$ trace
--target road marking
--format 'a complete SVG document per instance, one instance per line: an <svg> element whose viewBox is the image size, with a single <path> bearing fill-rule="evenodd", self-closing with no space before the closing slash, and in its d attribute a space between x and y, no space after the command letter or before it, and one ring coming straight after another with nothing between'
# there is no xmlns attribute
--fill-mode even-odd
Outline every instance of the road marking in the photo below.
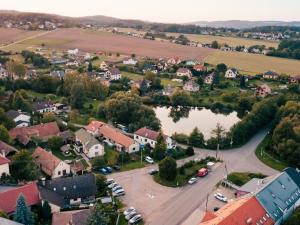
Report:
<svg viewBox="0 0 300 225"><path fill-rule="evenodd" d="M149 194L151 193L147 193L147 195L150 199L154 199L155 197L156 196Z"/></svg>

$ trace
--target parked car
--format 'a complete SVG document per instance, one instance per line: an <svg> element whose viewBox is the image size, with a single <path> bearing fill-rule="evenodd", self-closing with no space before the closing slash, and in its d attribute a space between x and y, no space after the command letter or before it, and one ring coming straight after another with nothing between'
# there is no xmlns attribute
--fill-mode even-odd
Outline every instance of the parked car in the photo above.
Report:
<svg viewBox="0 0 300 225"><path fill-rule="evenodd" d="M142 216L139 214L135 216L129 220L129 224L136 224L142 221Z"/></svg>
<svg viewBox="0 0 300 225"><path fill-rule="evenodd" d="M115 182L114 179L108 179L105 181L106 185L109 185Z"/></svg>
<svg viewBox="0 0 300 225"><path fill-rule="evenodd" d="M116 198L117 197L125 195L125 193L124 189L119 189L115 191L114 190L113 194Z"/></svg>
<svg viewBox="0 0 300 225"><path fill-rule="evenodd" d="M214 193L215 198L223 202L228 202L227 196L226 198L224 195L220 193L216 193L215 195Z"/></svg>
<svg viewBox="0 0 300 225"><path fill-rule="evenodd" d="M120 189L123 189L122 186L118 185L112 188L113 193L114 192Z"/></svg>
<svg viewBox="0 0 300 225"><path fill-rule="evenodd" d="M114 170L119 171L121 169L119 165L114 165L113 168Z"/></svg>
<svg viewBox="0 0 300 225"><path fill-rule="evenodd" d="M133 211L135 211L135 208L134 207L130 207L123 212L124 216L125 216L132 212Z"/></svg>
<svg viewBox="0 0 300 225"><path fill-rule="evenodd" d="M145 157L145 161L151 164L154 164L154 161L151 157L147 156Z"/></svg>
<svg viewBox="0 0 300 225"><path fill-rule="evenodd" d="M188 184L192 184L191 185L197 182L197 178L193 177L189 179Z"/></svg>
<svg viewBox="0 0 300 225"><path fill-rule="evenodd" d="M98 171L104 175L107 175L109 172L105 169L107 168L102 168Z"/></svg>
<svg viewBox="0 0 300 225"><path fill-rule="evenodd" d="M125 217L126 220L129 220L135 216L139 214L134 210L135 211L133 211L126 216Z"/></svg>
<svg viewBox="0 0 300 225"><path fill-rule="evenodd" d="M208 170L205 168L201 168L198 172L198 176L200 177L204 177L208 174Z"/></svg>
<svg viewBox="0 0 300 225"><path fill-rule="evenodd" d="M114 187L119 185L119 184L115 182L113 183L109 185L108 184L108 188L113 189L111 188L115 188Z"/></svg>
<svg viewBox="0 0 300 225"><path fill-rule="evenodd" d="M108 173L112 173L113 171L111 167L105 167L105 168Z"/></svg>
<svg viewBox="0 0 300 225"><path fill-rule="evenodd" d="M148 173L151 175L154 175L158 173L159 171L156 169L150 169Z"/></svg>

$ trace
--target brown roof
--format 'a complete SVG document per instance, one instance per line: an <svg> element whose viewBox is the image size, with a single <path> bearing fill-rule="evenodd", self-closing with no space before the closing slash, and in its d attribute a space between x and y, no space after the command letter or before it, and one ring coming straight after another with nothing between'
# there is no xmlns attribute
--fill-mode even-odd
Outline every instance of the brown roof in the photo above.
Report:
<svg viewBox="0 0 300 225"><path fill-rule="evenodd" d="M61 212L57 212L53 213L52 221L52 225L66 225L70 224L75 225L82 225L87 223L88 218L90 214L90 210L89 209L86 209L82 210L73 211Z"/></svg>
<svg viewBox="0 0 300 225"><path fill-rule="evenodd" d="M87 131L92 132L96 132L99 128L105 124L105 123L98 121L94 120L96 121L91 121L85 128Z"/></svg>
<svg viewBox="0 0 300 225"><path fill-rule="evenodd" d="M123 146L127 148L131 146L130 145L134 144L134 140L125 135L113 128L107 125L105 125L101 127L100 126L99 133L106 137Z"/></svg>
<svg viewBox="0 0 300 225"><path fill-rule="evenodd" d="M6 164L11 162L10 161L10 160L0 155L0 165Z"/></svg>
<svg viewBox="0 0 300 225"><path fill-rule="evenodd" d="M156 140L159 134L159 132L157 132L147 128L148 127L145 127L141 128L134 133L134 134L147 138L152 140ZM165 134L164 136L165 140L167 137Z"/></svg>
<svg viewBox="0 0 300 225"><path fill-rule="evenodd" d="M0 154L2 154L6 156L7 156L11 153L14 152L14 153L18 151L18 150L13 147L2 141L0 141Z"/></svg>
<svg viewBox="0 0 300 225"><path fill-rule="evenodd" d="M47 151L40 147L38 147L34 152L32 155L35 160L36 164L41 167L42 171L48 175L51 177L55 169L59 164L62 161L50 152Z"/></svg>
<svg viewBox="0 0 300 225"><path fill-rule="evenodd" d="M207 69L207 67L203 65L195 65L193 68L194 70L199 71L206 71Z"/></svg>
<svg viewBox="0 0 300 225"><path fill-rule="evenodd" d="M60 131L56 122L51 122L49 123L41 124L29 127L24 127L14 128L9 131L9 134L12 139L18 139L21 143L25 145L28 144L28 143L32 137L38 137L42 139L46 139L49 137L58 135Z"/></svg>

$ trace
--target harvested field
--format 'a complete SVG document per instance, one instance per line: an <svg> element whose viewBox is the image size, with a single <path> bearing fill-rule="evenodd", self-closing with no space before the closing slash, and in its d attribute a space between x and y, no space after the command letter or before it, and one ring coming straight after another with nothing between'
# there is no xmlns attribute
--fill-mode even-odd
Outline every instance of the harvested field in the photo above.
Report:
<svg viewBox="0 0 300 225"><path fill-rule="evenodd" d="M124 54L129 55L133 53L139 56L156 58L163 57L179 57L184 59L191 58L202 60L210 54L213 50L201 48L182 46L170 43L164 43L131 37L123 35L119 35L106 32L92 31L73 28L71 29L60 29L35 39L32 39L20 44L23 45L27 42L31 45L38 46L42 43L48 44L50 47L54 47L59 49L78 48L84 51L93 52L91 53L100 51Z"/></svg>
<svg viewBox="0 0 300 225"><path fill-rule="evenodd" d="M41 32L38 31L28 31L17 29L13 29L0 28L0 45L8 44L26 38L37 34Z"/></svg>
<svg viewBox="0 0 300 225"><path fill-rule="evenodd" d="M249 54L236 52L232 52L214 51L205 61L212 64L224 63L228 66L237 68L248 74L252 74L261 73L271 70L275 71L278 73L284 73L294 75L300 74L300 60L296 60L280 58L266 56L262 55L254 54Z"/></svg>
<svg viewBox="0 0 300 225"><path fill-rule="evenodd" d="M183 34L187 37L192 41L195 41L204 44L208 44L214 41L216 41L220 44L227 44L230 46L237 46L242 45L248 47L255 45L264 45L267 47L272 47L277 48L277 47L279 43L274 41L270 41L258 40L242 38L230 37L225 37L209 35L186 34L185 34ZM168 33L168 35L173 36L177 36L180 34L176 33Z"/></svg>

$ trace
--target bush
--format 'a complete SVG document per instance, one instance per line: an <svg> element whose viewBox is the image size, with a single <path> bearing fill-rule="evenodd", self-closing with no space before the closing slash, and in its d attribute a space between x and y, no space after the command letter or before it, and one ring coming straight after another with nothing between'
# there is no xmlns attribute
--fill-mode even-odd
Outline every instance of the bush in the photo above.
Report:
<svg viewBox="0 0 300 225"><path fill-rule="evenodd" d="M188 136L184 134L178 133L174 133L172 136L173 139L179 143L186 144L188 144Z"/></svg>
<svg viewBox="0 0 300 225"><path fill-rule="evenodd" d="M189 146L186 150L186 155L189 156L193 156L194 155L194 151L193 147Z"/></svg>
<svg viewBox="0 0 300 225"><path fill-rule="evenodd" d="M166 181L171 181L175 180L175 179L177 175L177 165L175 160L171 157L166 157L166 158L162 160L159 164L159 176L163 179L168 180Z"/></svg>

